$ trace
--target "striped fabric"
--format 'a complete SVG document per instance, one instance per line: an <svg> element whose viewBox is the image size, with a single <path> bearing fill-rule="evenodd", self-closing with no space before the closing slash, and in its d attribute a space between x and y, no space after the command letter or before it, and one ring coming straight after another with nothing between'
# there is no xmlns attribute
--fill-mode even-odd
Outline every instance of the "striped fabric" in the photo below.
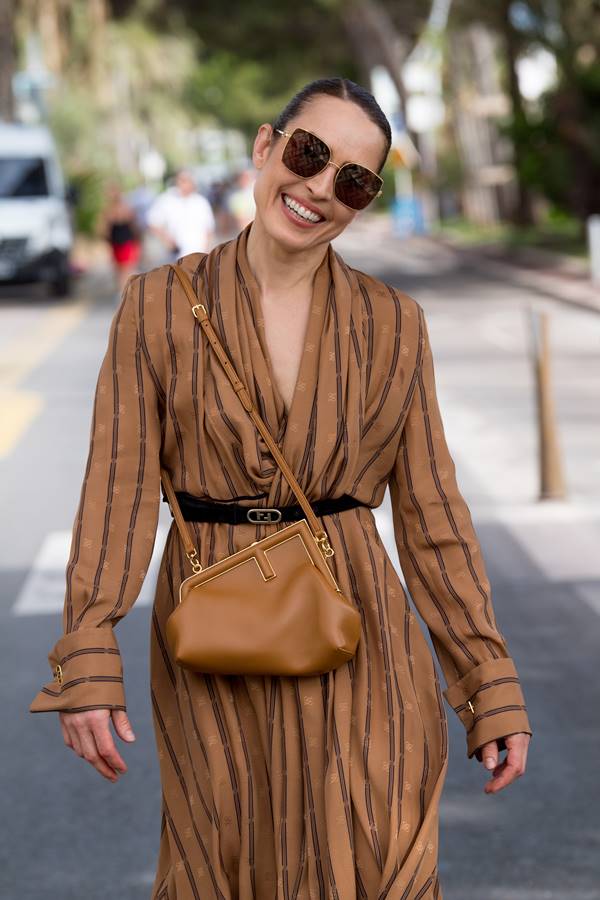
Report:
<svg viewBox="0 0 600 900"><path fill-rule="evenodd" d="M356 657L331 673L307 678L215 676L185 672L173 663L165 638L165 621L177 602L179 584L190 572L175 527L169 533L159 572L151 632L151 692L162 787L162 827L153 900L330 900L422 900L442 897L437 868L439 802L447 768L448 740L444 695L464 725L469 757L484 742L530 728L518 677L494 617L487 576L469 512L458 489L436 399L431 350L422 306L396 289L345 264L330 244L318 270L299 374L288 414L272 375L257 284L245 253L250 224L235 239L182 259L233 362L310 500L351 494L367 505L321 518L336 555L330 560L341 589L359 608L363 629ZM37 693L31 711L125 707L121 662L112 628L134 604L151 558L160 502L159 457L171 472L175 488L201 497L268 506L295 502L295 498L239 401L170 270L163 266L129 280L114 318L97 385L87 465L73 530L61 637L49 655L50 667L62 666L63 686L55 679ZM264 536L279 525L194 523L201 564L208 565ZM371 508L380 505L389 482L399 556L415 605L429 628L447 685L442 690L430 650L379 535Z"/></svg>

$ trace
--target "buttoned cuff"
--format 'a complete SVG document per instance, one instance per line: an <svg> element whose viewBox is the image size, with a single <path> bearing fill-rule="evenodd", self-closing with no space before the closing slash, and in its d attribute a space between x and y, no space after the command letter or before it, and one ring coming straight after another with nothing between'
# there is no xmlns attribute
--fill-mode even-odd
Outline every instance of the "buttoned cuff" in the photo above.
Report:
<svg viewBox="0 0 600 900"><path fill-rule="evenodd" d="M48 656L49 664L54 676L52 681L43 686L30 705L29 712L61 711L76 712L99 708L126 709L122 665L120 653L113 629L109 627L85 628L67 634L60 638Z"/></svg>
<svg viewBox="0 0 600 900"><path fill-rule="evenodd" d="M494 740L498 741L500 750L506 749L504 737L519 732L533 733L531 729L519 678L511 657L493 660L489 660L472 669L456 682L442 692L465 727L468 758L472 758L476 750L487 742Z"/></svg>

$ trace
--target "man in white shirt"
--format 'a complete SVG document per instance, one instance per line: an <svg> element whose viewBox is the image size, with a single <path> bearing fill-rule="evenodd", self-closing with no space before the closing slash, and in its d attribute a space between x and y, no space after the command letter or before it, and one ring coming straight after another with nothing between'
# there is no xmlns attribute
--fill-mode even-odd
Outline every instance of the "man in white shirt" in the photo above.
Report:
<svg viewBox="0 0 600 900"><path fill-rule="evenodd" d="M174 259L197 251L206 252L212 249L215 235L215 219L209 201L197 191L194 179L190 171L182 168L177 174L175 186L167 190L156 199L149 210L147 221L150 229L165 245Z"/></svg>

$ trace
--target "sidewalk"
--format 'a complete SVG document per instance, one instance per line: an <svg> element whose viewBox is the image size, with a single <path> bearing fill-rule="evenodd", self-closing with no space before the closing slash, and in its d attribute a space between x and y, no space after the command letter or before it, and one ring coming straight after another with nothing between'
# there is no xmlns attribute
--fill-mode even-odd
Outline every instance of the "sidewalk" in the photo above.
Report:
<svg viewBox="0 0 600 900"><path fill-rule="evenodd" d="M422 252L430 256L433 246L443 250L446 266L460 266L495 279L509 281L541 295L585 309L600 312L600 284L595 284L590 280L587 260L532 247L511 248L499 243L476 246L463 244L459 240L445 236L417 235L406 238L395 235L391 215L365 212L358 217L347 230L348 236L360 246L363 237L367 232L371 239L376 236L383 252L394 253L410 248L411 254Z"/></svg>
<svg viewBox="0 0 600 900"><path fill-rule="evenodd" d="M465 246L447 237L432 239L455 252L463 265L484 272L490 276L508 280L544 295L588 309L600 312L600 284L595 284L590 280L588 261L538 248L527 247L512 248L497 244L481 246Z"/></svg>

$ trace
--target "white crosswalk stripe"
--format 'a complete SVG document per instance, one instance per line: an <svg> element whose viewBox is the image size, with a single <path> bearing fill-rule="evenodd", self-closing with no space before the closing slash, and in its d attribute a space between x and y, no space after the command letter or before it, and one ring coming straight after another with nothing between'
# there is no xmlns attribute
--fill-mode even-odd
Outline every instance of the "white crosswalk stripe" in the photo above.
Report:
<svg viewBox="0 0 600 900"><path fill-rule="evenodd" d="M23 616L62 612L65 592L65 574L70 550L71 532L67 531L51 532L46 536L20 591L12 610L14 615ZM152 605L154 592L159 565L167 534L168 528L159 525L150 566L135 605Z"/></svg>

